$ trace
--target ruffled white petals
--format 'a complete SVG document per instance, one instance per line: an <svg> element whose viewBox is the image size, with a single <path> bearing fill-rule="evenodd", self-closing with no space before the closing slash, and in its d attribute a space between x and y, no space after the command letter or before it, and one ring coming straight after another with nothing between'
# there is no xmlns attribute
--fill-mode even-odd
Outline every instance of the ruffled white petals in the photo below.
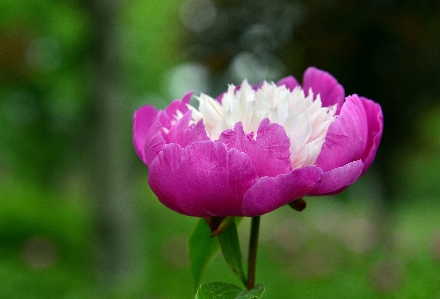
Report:
<svg viewBox="0 0 440 299"><path fill-rule="evenodd" d="M192 123L196 123L202 118L209 138L214 141L220 137L221 133L228 129L232 129L237 122L241 122L245 133L249 134L254 132L254 139L260 123L264 119L269 118L270 122L283 126L290 141L290 158L293 169L314 165L321 150L329 126L336 118L337 106L323 107L319 93L315 96L312 89L308 90L307 96L302 88L298 86L291 91L284 85L278 86L274 83L263 82L261 86L257 88L251 86L245 79L238 88L231 84L220 102L204 94L197 98L199 105L198 110L188 104L188 108L192 111ZM182 115L175 115L176 119L181 119Z"/></svg>

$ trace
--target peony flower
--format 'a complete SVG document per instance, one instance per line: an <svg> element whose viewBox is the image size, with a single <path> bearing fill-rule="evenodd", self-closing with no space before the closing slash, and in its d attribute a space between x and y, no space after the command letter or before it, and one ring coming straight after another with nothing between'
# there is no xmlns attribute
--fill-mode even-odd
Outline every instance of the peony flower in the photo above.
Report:
<svg viewBox="0 0 440 299"><path fill-rule="evenodd" d="M133 141L136 152L149 169L148 180L151 188L161 202L169 208L186 215L201 217L228 216L255 216L265 214L304 196L336 194L355 182L371 165L375 157L383 131L383 117L380 105L356 94L346 97L342 86L327 72L311 67L306 70L302 86L291 76L274 83L263 82L257 86L251 86L246 80L239 86L230 85L227 91L215 99L203 94L198 97L199 109L190 105L192 93L188 93L180 100L176 100L163 110L159 110L150 105L143 106L135 112L133 122Z"/></svg>

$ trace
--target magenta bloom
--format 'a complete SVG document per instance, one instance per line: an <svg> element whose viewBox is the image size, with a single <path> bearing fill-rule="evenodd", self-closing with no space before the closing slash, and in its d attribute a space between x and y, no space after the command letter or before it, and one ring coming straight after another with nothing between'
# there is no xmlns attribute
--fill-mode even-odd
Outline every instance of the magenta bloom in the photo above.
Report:
<svg viewBox="0 0 440 299"><path fill-rule="evenodd" d="M198 110L190 105L191 92L187 94L180 100L175 100L164 110L158 110L149 104L135 111L133 122L133 141L136 152L149 169L148 181L153 191L164 205L182 214L200 217L227 216L255 216L267 213L304 196L334 194L339 192L357 180L371 165L375 157L383 131L383 116L381 108L377 103L357 95L345 96L343 87L327 72L311 67L305 71L302 87L292 76L282 79L277 84L264 82L257 87L249 85L246 80L238 87L230 85L227 91L216 99L203 94L197 98L200 104Z"/></svg>

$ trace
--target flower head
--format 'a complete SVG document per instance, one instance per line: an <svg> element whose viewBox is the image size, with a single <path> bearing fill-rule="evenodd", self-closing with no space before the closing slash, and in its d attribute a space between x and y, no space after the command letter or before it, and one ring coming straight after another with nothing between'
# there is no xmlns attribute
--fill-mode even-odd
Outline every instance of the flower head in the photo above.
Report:
<svg viewBox="0 0 440 299"><path fill-rule="evenodd" d="M199 107L195 108L189 104L192 93L172 102L163 112L149 105L139 108L135 113L133 121L133 136L134 146L139 156L149 169L149 182L152 189L164 205L180 213L200 217L227 216L254 216L264 214L306 195L321 195L338 193L354 182L366 171L373 161L381 138L383 127L383 117L380 105L370 100L354 95L345 98L344 89L329 73L310 67L305 73L302 86L292 77L283 78L278 84L263 82L257 86L250 86L246 80L239 86L230 85L227 91L215 99L203 94L198 97Z"/></svg>

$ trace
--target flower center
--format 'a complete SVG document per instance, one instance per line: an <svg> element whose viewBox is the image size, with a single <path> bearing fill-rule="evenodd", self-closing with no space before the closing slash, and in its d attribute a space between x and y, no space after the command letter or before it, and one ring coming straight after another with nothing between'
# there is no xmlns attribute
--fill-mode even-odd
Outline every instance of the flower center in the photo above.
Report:
<svg viewBox="0 0 440 299"><path fill-rule="evenodd" d="M284 86L278 86L274 83L265 82L257 89L253 88L245 79L239 89L233 85L229 86L228 90L223 96L222 103L204 94L197 98L200 104L199 109L189 106L192 111L192 120L194 124L202 118L208 135L213 141L217 140L223 131L233 128L237 122L242 122L245 133L257 132L262 119L269 118L270 122L283 126L290 140L290 148L292 169L314 164L320 152L329 126L336 118L336 106L323 107L318 93L315 98L312 90L310 88L307 97L299 85L292 92Z"/></svg>

